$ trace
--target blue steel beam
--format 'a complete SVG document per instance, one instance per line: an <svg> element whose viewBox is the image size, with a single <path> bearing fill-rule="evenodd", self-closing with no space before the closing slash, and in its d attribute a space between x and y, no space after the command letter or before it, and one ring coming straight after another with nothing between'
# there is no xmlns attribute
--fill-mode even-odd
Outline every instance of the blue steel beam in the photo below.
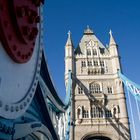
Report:
<svg viewBox="0 0 140 140"><path fill-rule="evenodd" d="M140 85L137 84L129 79L125 76L119 71L118 70L118 74L121 79L122 80L124 84L127 88L132 94L134 97L140 101Z"/></svg>

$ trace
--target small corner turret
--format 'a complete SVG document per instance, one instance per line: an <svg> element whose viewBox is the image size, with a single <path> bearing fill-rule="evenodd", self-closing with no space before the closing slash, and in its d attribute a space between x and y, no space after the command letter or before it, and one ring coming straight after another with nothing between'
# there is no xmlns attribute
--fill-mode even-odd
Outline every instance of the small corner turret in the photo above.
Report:
<svg viewBox="0 0 140 140"><path fill-rule="evenodd" d="M65 47L65 83L67 83L67 79L68 77L67 78L69 70L71 70L72 73L74 73L74 48L71 35L71 33L69 30L68 35L68 36Z"/></svg>
<svg viewBox="0 0 140 140"><path fill-rule="evenodd" d="M72 46L73 48L73 41L72 43L71 33L69 29L68 34L68 38L65 46L67 47L68 46Z"/></svg>
<svg viewBox="0 0 140 140"><path fill-rule="evenodd" d="M73 57L74 53L74 49L71 35L71 32L69 30L68 35L68 36L65 47L65 59L68 57Z"/></svg>
<svg viewBox="0 0 140 140"><path fill-rule="evenodd" d="M88 24L87 27L84 31L84 35L93 35L94 33L92 29L91 30Z"/></svg>
<svg viewBox="0 0 140 140"><path fill-rule="evenodd" d="M109 32L110 36L110 39L109 46L115 45L116 47L117 45L112 34L112 33L111 29Z"/></svg>
<svg viewBox="0 0 140 140"><path fill-rule="evenodd" d="M117 43L116 43L114 38L112 34L112 33L111 29L109 32L110 36L109 47L109 49L111 56L118 56L118 51L117 47L118 47Z"/></svg>
<svg viewBox="0 0 140 140"><path fill-rule="evenodd" d="M113 66L113 73L117 73L117 69L120 69L120 60L118 59L120 59L118 51L118 46L114 39L113 34L112 36L112 32L110 29L109 35L110 33L110 37L109 48L108 47L110 54Z"/></svg>

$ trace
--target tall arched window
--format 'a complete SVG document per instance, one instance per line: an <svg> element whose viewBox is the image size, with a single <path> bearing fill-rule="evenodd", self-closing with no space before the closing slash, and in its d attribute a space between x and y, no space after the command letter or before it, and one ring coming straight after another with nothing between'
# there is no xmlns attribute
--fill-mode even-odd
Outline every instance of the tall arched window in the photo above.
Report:
<svg viewBox="0 0 140 140"><path fill-rule="evenodd" d="M81 108L78 108L77 111L77 119L81 119L82 118L81 114L82 116L82 112Z"/></svg>
<svg viewBox="0 0 140 140"><path fill-rule="evenodd" d="M94 66L98 66L98 61L94 61Z"/></svg>
<svg viewBox="0 0 140 140"><path fill-rule="evenodd" d="M103 118L103 109L102 109L98 107L92 107L91 110L91 117L94 118Z"/></svg>
<svg viewBox="0 0 140 140"><path fill-rule="evenodd" d="M93 49L93 55L97 55L97 53L96 49Z"/></svg>
<svg viewBox="0 0 140 140"><path fill-rule="evenodd" d="M83 88L80 86L78 86L78 94L83 94L84 92Z"/></svg>
<svg viewBox="0 0 140 140"><path fill-rule="evenodd" d="M89 85L89 89L91 94L94 93L100 93L101 92L100 87L101 86L97 83L93 83Z"/></svg>
<svg viewBox="0 0 140 140"><path fill-rule="evenodd" d="M104 65L104 61L102 61L104 60L100 61L101 68L102 67L106 66Z"/></svg>
<svg viewBox="0 0 140 140"><path fill-rule="evenodd" d="M84 108L83 113L83 118L89 118L89 114L88 110L85 110Z"/></svg>
<svg viewBox="0 0 140 140"><path fill-rule="evenodd" d="M111 110L107 110L106 108L105 113L105 117L108 118L112 117L112 115Z"/></svg>
<svg viewBox="0 0 140 140"><path fill-rule="evenodd" d="M107 88L108 93L113 93L112 88L113 87L109 86Z"/></svg>
<svg viewBox="0 0 140 140"><path fill-rule="evenodd" d="M86 67L86 65L85 61L81 61L81 67Z"/></svg>
<svg viewBox="0 0 140 140"><path fill-rule="evenodd" d="M88 49L87 51L87 55L91 55L91 50Z"/></svg>
<svg viewBox="0 0 140 140"><path fill-rule="evenodd" d="M92 66L92 61L88 61L88 66L92 67L90 66Z"/></svg>

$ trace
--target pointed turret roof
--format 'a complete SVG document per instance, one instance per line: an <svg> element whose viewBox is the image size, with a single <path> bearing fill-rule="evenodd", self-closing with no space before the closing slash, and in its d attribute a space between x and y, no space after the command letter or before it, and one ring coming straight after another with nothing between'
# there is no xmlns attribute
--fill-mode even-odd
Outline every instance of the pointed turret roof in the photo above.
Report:
<svg viewBox="0 0 140 140"><path fill-rule="evenodd" d="M68 34L68 38L66 44L66 46L73 46L71 35L71 32L69 30Z"/></svg>
<svg viewBox="0 0 140 140"><path fill-rule="evenodd" d="M110 39L109 46L113 45L117 45L112 34L112 33L111 29L109 33L110 35Z"/></svg>
<svg viewBox="0 0 140 140"><path fill-rule="evenodd" d="M92 29L90 29L90 28L87 24L87 28L84 30L84 35L93 35L94 33Z"/></svg>

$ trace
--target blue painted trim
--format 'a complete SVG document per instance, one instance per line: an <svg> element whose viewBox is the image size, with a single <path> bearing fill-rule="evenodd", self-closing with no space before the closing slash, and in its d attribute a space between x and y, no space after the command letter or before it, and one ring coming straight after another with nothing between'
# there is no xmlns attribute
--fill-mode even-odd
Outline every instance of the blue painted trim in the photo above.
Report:
<svg viewBox="0 0 140 140"><path fill-rule="evenodd" d="M69 106L71 101L70 96L71 98L71 92L72 82L71 75L71 71L69 71L68 76L68 86L66 96L64 103L65 104L64 109L66 110ZM55 106L54 106L52 102L48 99L47 101L50 106L51 106L53 110L57 112L61 112L61 110L60 110Z"/></svg>
<svg viewBox="0 0 140 140"><path fill-rule="evenodd" d="M66 109L68 106L68 110L67 117L68 118L67 123L66 136L66 140L69 140L70 138L70 132L71 118L71 110L72 112L71 105L71 98L72 94L71 96L72 90L71 91L72 87L72 75L71 71L69 71L68 76L68 82L67 95L65 101Z"/></svg>
<svg viewBox="0 0 140 140"><path fill-rule="evenodd" d="M69 140L70 138L70 129L71 121L70 123L71 110L71 106L69 106L68 111L68 115L67 113L68 117L67 123L66 136L66 140Z"/></svg>
<svg viewBox="0 0 140 140"><path fill-rule="evenodd" d="M137 84L129 79L125 76L119 71L118 74L121 79L122 80L124 84L130 92L130 94L131 92L133 96L140 101L140 85Z"/></svg>
<svg viewBox="0 0 140 140"><path fill-rule="evenodd" d="M64 104L65 102L65 107L66 109L69 105L71 101L70 96L71 98L71 94L72 80L72 75L71 77L72 74L70 70L69 69L68 76L68 86L66 96Z"/></svg>
<svg viewBox="0 0 140 140"><path fill-rule="evenodd" d="M60 111L48 98L47 101L48 104L54 112L61 113L61 109Z"/></svg>
<svg viewBox="0 0 140 140"><path fill-rule="evenodd" d="M40 123L35 123L31 125L31 128L41 127L43 125Z"/></svg>
<svg viewBox="0 0 140 140"><path fill-rule="evenodd" d="M68 120L67 121L66 137L66 140L69 140L70 136L70 125L71 121L70 123L71 119L70 121L71 111L71 93L72 89L71 91L72 87L72 74L70 70L68 73L68 86L66 94L66 97L64 103L65 104L64 109L68 112L67 115ZM60 114L61 110L59 110L48 98L47 100L48 104L49 104L53 111L57 112L58 113L59 112Z"/></svg>

